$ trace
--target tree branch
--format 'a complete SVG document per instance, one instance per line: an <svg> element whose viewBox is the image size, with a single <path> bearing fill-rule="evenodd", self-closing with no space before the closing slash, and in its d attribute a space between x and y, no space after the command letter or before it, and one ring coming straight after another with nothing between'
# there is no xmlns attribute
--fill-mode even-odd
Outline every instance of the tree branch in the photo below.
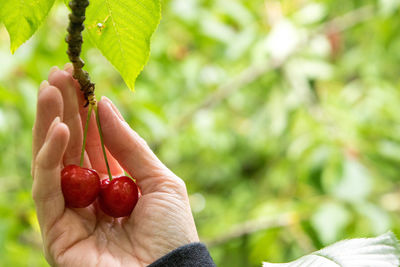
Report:
<svg viewBox="0 0 400 267"><path fill-rule="evenodd" d="M83 41L82 32L84 29L85 12L87 7L89 4L89 0L71 0L69 3L71 10L69 17L69 25L67 29L68 33L66 40L68 47L67 53L71 62L73 63L74 68L74 72L73 76L79 83L82 91L87 102L85 105L86 107L90 102L94 104L95 100L94 96L95 84L91 82L88 72L87 72L82 69L84 65L84 61L80 58L81 48Z"/></svg>

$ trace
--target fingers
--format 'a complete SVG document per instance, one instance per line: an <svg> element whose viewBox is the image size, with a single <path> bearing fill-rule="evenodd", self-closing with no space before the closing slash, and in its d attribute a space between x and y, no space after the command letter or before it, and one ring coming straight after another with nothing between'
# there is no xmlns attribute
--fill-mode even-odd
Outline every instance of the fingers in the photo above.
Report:
<svg viewBox="0 0 400 267"><path fill-rule="evenodd" d="M130 127L122 118L118 111L109 99L104 98L98 103L99 109L99 113L105 144L114 157L122 166L126 170L137 180L139 186L144 194L165 189L165 184L167 183L173 186L182 184L182 181L173 174L169 169L165 167L151 150L143 139L134 131Z"/></svg>
<svg viewBox="0 0 400 267"><path fill-rule="evenodd" d="M67 146L69 138L69 131L67 125L60 123L60 119L58 116L51 125L42 147L38 153L34 163L35 173L32 190L32 195L36 205L37 213L39 222L43 230L46 230L48 226L52 224L64 211L64 200L61 189L60 174L63 156Z"/></svg>
<svg viewBox="0 0 400 267"><path fill-rule="evenodd" d="M39 90L37 104L37 113L35 123L33 129L33 145L32 154L33 152L32 161L34 164L36 156L43 144L50 125L53 120L57 117L62 117L63 113L63 103L62 96L58 89L54 87L49 85L48 81L44 81L41 85ZM32 176L34 176L34 168L32 168Z"/></svg>
<svg viewBox="0 0 400 267"><path fill-rule="evenodd" d="M60 70L55 67L53 67L52 71L49 75L49 80L50 84L58 88L62 96L63 101L64 105L64 112L63 121L68 127L70 131L70 137L68 145L64 157L64 164L67 165L71 164L75 164L79 165L83 138L83 134L76 93L75 82L72 77L68 72ZM89 162L86 155L84 163L85 166L89 166Z"/></svg>

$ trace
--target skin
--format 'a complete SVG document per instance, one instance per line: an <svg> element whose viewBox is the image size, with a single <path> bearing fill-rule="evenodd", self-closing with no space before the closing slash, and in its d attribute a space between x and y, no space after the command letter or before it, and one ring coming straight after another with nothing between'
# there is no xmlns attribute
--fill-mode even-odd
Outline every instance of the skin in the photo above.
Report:
<svg viewBox="0 0 400 267"><path fill-rule="evenodd" d="M154 154L143 139L127 124L111 101L103 97L98 104L99 114L112 175L117 176L124 175L123 169L136 179L142 194L131 216L117 219L108 216L99 209L97 202L84 209L70 209L65 206L60 184L60 173L63 167L70 164L79 165L80 154L83 136L83 125L88 110L83 108L84 101L77 82L71 76L72 66L68 63L63 71L53 66L49 75L49 82L42 82L38 96L37 115L33 131L33 153L32 170L33 182L32 195L36 205L37 215L42 235L45 257L52 266L146 266L172 250L186 244L199 241L188 198L185 183L167 168ZM84 167L96 169L102 179L107 176L95 119L93 114L89 125Z"/></svg>

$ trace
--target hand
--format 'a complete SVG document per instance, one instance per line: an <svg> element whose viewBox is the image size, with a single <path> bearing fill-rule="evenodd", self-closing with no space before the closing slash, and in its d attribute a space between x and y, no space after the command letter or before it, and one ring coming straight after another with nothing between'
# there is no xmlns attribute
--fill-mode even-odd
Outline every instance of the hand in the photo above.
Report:
<svg viewBox="0 0 400 267"><path fill-rule="evenodd" d="M37 116L33 131L33 162L32 166L33 186L32 193L36 206L38 219L40 224L46 258L51 265L64 266L146 266L172 250L186 244L199 241L192 215L184 182L163 165L139 135L130 128L114 105L105 97L97 104L112 175L117 176L123 175L125 169L136 180L142 194L131 216L117 219L105 215L99 208L97 202L84 209L72 209L65 206L60 184L60 172L63 167L70 164L79 164L83 135L82 126L86 119L87 108L83 108L84 100L77 82L71 77L72 67L69 63L63 71L53 67L49 76L49 83L43 81L38 95ZM107 178L106 170L95 119L93 114L89 124L84 166L98 171L100 177Z"/></svg>

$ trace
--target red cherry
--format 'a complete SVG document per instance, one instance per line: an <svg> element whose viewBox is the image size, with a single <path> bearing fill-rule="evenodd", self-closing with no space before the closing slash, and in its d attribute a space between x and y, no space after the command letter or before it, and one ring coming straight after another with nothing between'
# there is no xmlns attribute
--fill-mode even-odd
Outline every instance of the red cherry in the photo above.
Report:
<svg viewBox="0 0 400 267"><path fill-rule="evenodd" d="M113 178L110 182L109 179L102 180L100 192L99 196L99 200L100 208L108 215L115 218L120 217L129 216L134 208L138 200L138 188L135 182L130 178L126 176L120 176L122 177Z"/></svg>
<svg viewBox="0 0 400 267"><path fill-rule="evenodd" d="M67 206L73 208L82 208L86 207L95 201L99 193L100 189L100 180L98 175L96 171L90 169L84 168L74 165L68 165L62 170L61 175L61 185L66 205Z"/></svg>

